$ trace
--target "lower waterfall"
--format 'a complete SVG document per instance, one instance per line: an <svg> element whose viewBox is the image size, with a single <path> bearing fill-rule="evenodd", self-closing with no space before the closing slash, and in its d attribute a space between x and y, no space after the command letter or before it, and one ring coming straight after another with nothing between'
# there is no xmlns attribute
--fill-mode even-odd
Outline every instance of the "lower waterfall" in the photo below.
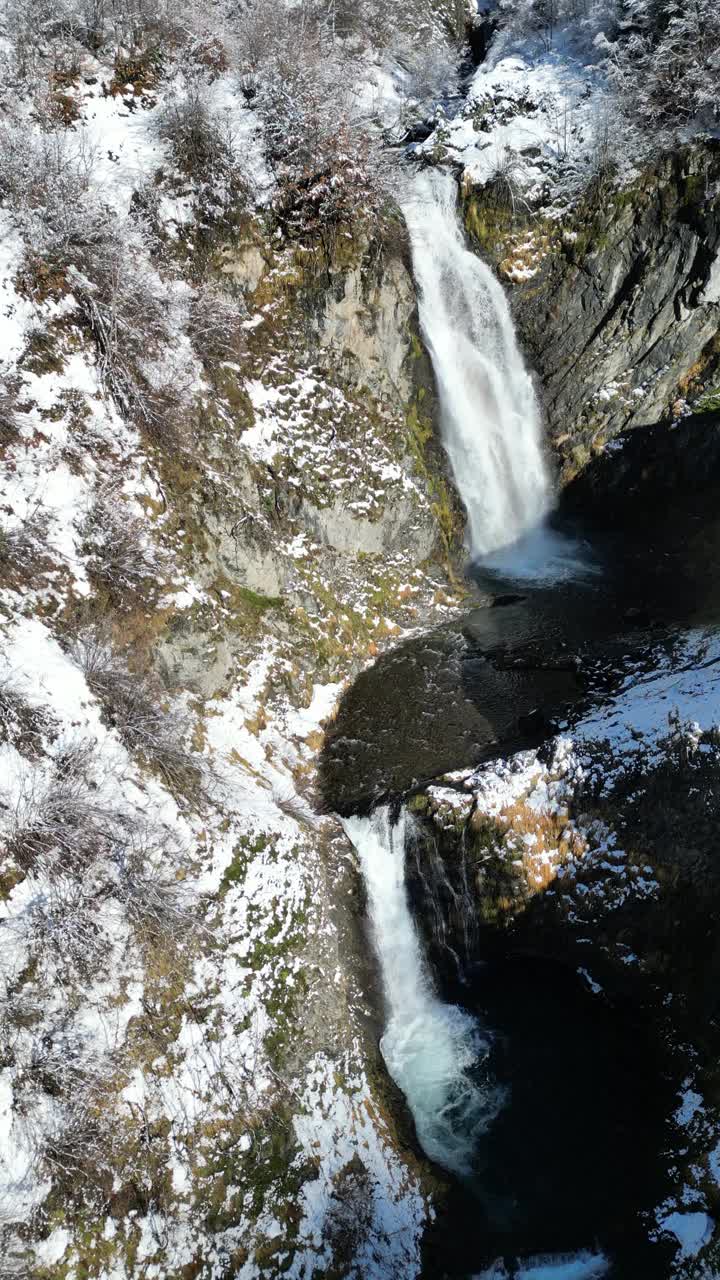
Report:
<svg viewBox="0 0 720 1280"><path fill-rule="evenodd" d="M405 884L405 848L409 818L404 812L393 826L388 809L379 809L369 818L347 818L343 825L360 858L368 895L368 909L382 976L386 1008L386 1023L380 1046L389 1074L405 1095L414 1119L419 1140L428 1157L460 1176L471 1174L478 1135L490 1124L504 1102L504 1091L485 1077L483 1066L490 1045L478 1022L461 1008L441 1002L434 991L410 911Z"/></svg>
<svg viewBox="0 0 720 1280"><path fill-rule="evenodd" d="M443 438L456 483L467 511L470 551L476 558L513 543L543 520L552 502L552 488L543 452L539 410L531 379L519 351L508 301L490 267L468 249L458 217L456 182L448 172L426 170L409 181L401 203L411 239L414 271L419 291L419 308L422 331L430 353L438 387Z"/></svg>

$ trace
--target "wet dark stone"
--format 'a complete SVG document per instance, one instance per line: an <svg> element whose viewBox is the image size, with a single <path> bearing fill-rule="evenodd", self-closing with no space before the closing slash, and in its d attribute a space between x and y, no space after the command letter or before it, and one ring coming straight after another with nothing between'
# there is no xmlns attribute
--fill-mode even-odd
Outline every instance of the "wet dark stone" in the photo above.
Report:
<svg viewBox="0 0 720 1280"><path fill-rule="evenodd" d="M574 663L552 664L541 647L528 642L513 655L510 642L502 642L503 629L487 623L492 610L484 609L454 625L408 642L380 658L345 694L326 736L319 772L323 804L329 810L345 815L366 811L392 795L410 791L443 772L497 757L500 753L540 745L555 718L580 698L583 688ZM493 613L505 621L512 634L522 631L510 608Z"/></svg>
<svg viewBox="0 0 720 1280"><path fill-rule="evenodd" d="M711 505L720 487L720 412L687 417L674 425L666 422L652 426L635 428L616 437L610 448L597 455L561 494L560 513L566 516L582 516L583 520L598 527L612 528L619 519L625 524L638 525L656 520L665 513L675 525L683 519L683 506L687 508L687 519L697 512L698 499L705 495Z"/></svg>
<svg viewBox="0 0 720 1280"><path fill-rule="evenodd" d="M462 1001L493 1033L489 1067L494 1078L508 1089L508 1103L478 1143L477 1174L467 1185L455 1187L427 1239L425 1275L434 1279L474 1275L500 1256L560 1255L594 1247L599 1240L612 1260L611 1280L660 1280L670 1275L671 1246L649 1242L642 1214L661 1202L669 1187L662 1137L679 1082L677 1068L653 1024L636 1009L597 1000L571 970L551 960L508 953L477 967Z"/></svg>

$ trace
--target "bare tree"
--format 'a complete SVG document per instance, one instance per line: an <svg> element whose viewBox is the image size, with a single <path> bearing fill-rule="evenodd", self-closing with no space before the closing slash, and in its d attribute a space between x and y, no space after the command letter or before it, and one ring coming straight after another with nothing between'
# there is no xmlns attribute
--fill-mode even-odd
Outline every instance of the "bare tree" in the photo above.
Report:
<svg viewBox="0 0 720 1280"><path fill-rule="evenodd" d="M97 154L84 133L70 135L64 128L28 135L26 128L4 126L0 134L0 192L8 201L11 213L24 229L40 241L37 247L56 256L67 255L69 246L76 243L87 244L101 233L108 216L91 195L93 169Z"/></svg>
<svg viewBox="0 0 720 1280"><path fill-rule="evenodd" d="M720 66L720 12L712 0L695 0L691 5L676 0L656 0L651 5L640 0L627 0L625 7L625 26L627 34L612 47L609 62L610 74L629 117L640 122L647 132L675 134L681 128L715 129L720 119L720 100L717 89Z"/></svg>

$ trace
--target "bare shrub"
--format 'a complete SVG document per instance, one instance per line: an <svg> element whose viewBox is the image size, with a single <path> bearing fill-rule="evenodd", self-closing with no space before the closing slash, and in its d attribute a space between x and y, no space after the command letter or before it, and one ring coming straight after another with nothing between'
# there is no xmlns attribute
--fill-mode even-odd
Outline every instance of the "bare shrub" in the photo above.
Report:
<svg viewBox="0 0 720 1280"><path fill-rule="evenodd" d="M35 250L53 259L67 253L69 246L84 243L98 235L108 217L90 196L95 152L82 132L70 135L67 131L54 129L30 136L24 128L5 126L0 133L0 193L5 197L14 216L35 238Z"/></svg>
<svg viewBox="0 0 720 1280"><path fill-rule="evenodd" d="M76 1183L85 1192L95 1192L105 1185L108 1172L108 1158L111 1150L108 1111L111 1104L110 1100L97 1096L98 1091L89 1087L87 1081L84 1088L78 1086L66 1100L61 1115L45 1134L40 1157L41 1162L56 1184Z"/></svg>
<svg viewBox="0 0 720 1280"><path fill-rule="evenodd" d="M370 1174L356 1153L349 1162L334 1175L332 1183L332 1194L328 1201L324 1227L324 1236L330 1246L335 1265L350 1266L367 1236L372 1224L373 1213L372 1182Z"/></svg>
<svg viewBox="0 0 720 1280"><path fill-rule="evenodd" d="M373 147L369 138L348 121L340 121L335 131L317 135L313 152L301 167L295 160L286 161L280 168L281 185L275 204L275 210L286 233L291 236L318 238L329 248L340 230L361 222L372 223L377 222L386 197L380 182L380 169L373 159Z"/></svg>
<svg viewBox="0 0 720 1280"><path fill-rule="evenodd" d="M113 1090L112 1082L90 1079L65 1099L62 1111L58 1108L52 1125L46 1135L38 1134L37 1162L40 1170L52 1177L54 1198L62 1204L66 1213L76 1207L86 1212L89 1204L98 1208L111 1206L114 1216L125 1217L131 1207L151 1216L154 1209L169 1212L170 1175L168 1165L167 1131L162 1122L158 1124L140 1103L122 1101Z"/></svg>
<svg viewBox="0 0 720 1280"><path fill-rule="evenodd" d="M152 940L166 943L186 940L195 930L197 904L184 880L188 870L188 853L172 829L147 819L143 814L121 808L106 788L107 778L96 768L97 742L81 740L68 745L42 774L29 773L9 819L4 852L26 875L29 892L23 912L14 921L36 961L72 981L106 962L113 945L108 923L119 914Z"/></svg>
<svg viewBox="0 0 720 1280"><path fill-rule="evenodd" d="M104 206L92 188L94 153L82 132L70 138L56 129L29 140L20 129L7 129L0 137L0 193L6 197L32 251L27 254L26 289L36 301L73 294L86 327L96 347L98 368L106 389L124 415L158 439L173 443L194 371L180 370L167 355L176 351L183 292L174 280L165 280L151 263L155 244L151 228L135 209L135 216L117 217Z"/></svg>
<svg viewBox="0 0 720 1280"><path fill-rule="evenodd" d="M92 504L79 528L83 549L88 557L88 568L97 581L103 585L113 599L129 592L138 592L151 580L156 580L165 567L163 556L148 538L146 525L140 518L131 514L123 497L121 483L109 481L95 493Z"/></svg>
<svg viewBox="0 0 720 1280"><path fill-rule="evenodd" d="M459 85L458 62L458 49L452 41L439 38L420 42L406 33L395 32L392 41L392 52L403 73L400 89L400 102L398 116L391 131L396 136L405 134L412 126L429 115L436 103L456 91Z"/></svg>
<svg viewBox="0 0 720 1280"><path fill-rule="evenodd" d="M128 920L146 936L156 941L175 938L184 941L195 932L198 924L196 899L182 878L187 862L185 852L171 832L152 824L143 824L133 828L124 841L117 843L113 858L117 876L113 895L123 904Z"/></svg>
<svg viewBox="0 0 720 1280"><path fill-rule="evenodd" d="M67 745L52 761L52 770L37 782L31 774L17 800L11 819L6 849L22 869L29 870L41 861L46 871L60 868L68 872L81 872L111 852L118 819L117 812L102 805L92 767L96 748L94 740L78 740Z"/></svg>
<svg viewBox="0 0 720 1280"><path fill-rule="evenodd" d="M15 440L19 433L19 411L22 381L16 371L6 364L0 364L0 450Z"/></svg>
<svg viewBox="0 0 720 1280"><path fill-rule="evenodd" d="M0 679L0 742L9 743L24 755L36 756L41 754L48 739L54 737L57 731L57 723L46 708L32 706L25 697L19 684L10 675Z"/></svg>
<svg viewBox="0 0 720 1280"><path fill-rule="evenodd" d="M65 0L7 0L4 15L5 32L12 43L14 73L22 80L28 79L37 72L39 64L52 56L55 49L66 49L75 40L76 26L73 4Z"/></svg>
<svg viewBox="0 0 720 1280"><path fill-rule="evenodd" d="M190 38L186 21L192 6L176 4L176 0L108 0L107 5L110 16L111 37L116 44L136 50L151 51L161 58L184 44Z"/></svg>
<svg viewBox="0 0 720 1280"><path fill-rule="evenodd" d="M157 243L136 202L134 216L118 217L104 207L92 188L93 152L81 133L69 140L66 134L54 130L29 142L21 131L9 129L0 137L0 193L5 195L29 245L24 279L26 292L36 301L74 295L81 319L96 348L98 369L104 386L122 414L160 444L177 444L196 371L189 354L176 340L186 315L186 290L172 275L165 279L152 262ZM214 199L222 200L222 184L208 181Z"/></svg>
<svg viewBox="0 0 720 1280"><path fill-rule="evenodd" d="M225 171L233 159L230 142L217 116L212 113L206 98L198 87L191 87L184 96L167 104L160 119L160 136L169 143L174 161L180 171L188 176L210 181Z"/></svg>
<svg viewBox="0 0 720 1280"><path fill-rule="evenodd" d="M40 63L68 56L68 50L75 48L80 54L84 48L97 52L104 48L122 48L126 58L132 55L128 51L153 55L158 62L189 37L177 6L170 0L8 0L5 18L7 32L14 44L16 72L23 79L29 79Z"/></svg>
<svg viewBox="0 0 720 1280"><path fill-rule="evenodd" d="M174 442L176 436L177 420L185 402L191 377L188 371L185 384L165 355L176 346L176 313L181 299L150 264L149 232L142 224L129 218L124 224L110 224L100 236L78 246L68 267L69 280L97 349L98 366L104 383L122 413L156 438Z"/></svg>
<svg viewBox="0 0 720 1280"><path fill-rule="evenodd" d="M112 954L112 945L102 910L106 882L89 865L83 871L78 864L66 870L60 869L50 856L42 855L25 883L35 891L26 908L21 922L29 954L39 982L55 981L64 987L71 987L97 977Z"/></svg>
<svg viewBox="0 0 720 1280"><path fill-rule="evenodd" d="M88 1059L85 1042L66 1025L66 1019L61 1017L58 1024L32 1040L29 1053L28 1070L46 1094L57 1097L87 1085L90 1077L97 1078L100 1067L95 1058L91 1060L95 1066L93 1070Z"/></svg>
<svg viewBox="0 0 720 1280"><path fill-rule="evenodd" d="M714 0L696 0L693 4L683 5L670 0L656 0L651 5L644 0L628 0L624 7L619 39L613 44L607 43L609 77L629 120L643 130L650 143L671 146L680 131L716 130L720 116L717 87L720 62L720 12Z"/></svg>
<svg viewBox="0 0 720 1280"><path fill-rule="evenodd" d="M283 785L279 785L273 788L273 800L280 810L300 824L307 827L311 830L317 830L323 821L311 808L306 799L297 792L290 782Z"/></svg>
<svg viewBox="0 0 720 1280"><path fill-rule="evenodd" d="M128 750L137 753L158 770L171 789L189 799L197 799L210 779L209 768L204 760L189 744L193 720L184 707L169 702L167 693L156 673L131 673L122 657L114 651L106 634L96 629L81 633L73 643L72 654L85 674L89 686L102 703L109 723L115 727ZM135 854L131 864L137 868L138 860ZM131 838L137 844L137 834Z"/></svg>
<svg viewBox="0 0 720 1280"><path fill-rule="evenodd" d="M511 148L506 146L497 151L492 172L488 178L485 190L488 199L496 208L509 211L515 215L520 204L527 209L527 203L523 196L520 178L521 172L520 156Z"/></svg>
<svg viewBox="0 0 720 1280"><path fill-rule="evenodd" d="M230 69L230 60L228 50L224 42L221 32L208 29L203 22L198 31L193 34L181 54L180 64L186 77L192 79L201 76L211 82Z"/></svg>
<svg viewBox="0 0 720 1280"><path fill-rule="evenodd" d="M0 518L0 584L14 590L25 589L50 562L48 554L47 539L49 520L48 513L38 505L34 508L18 524Z"/></svg>
<svg viewBox="0 0 720 1280"><path fill-rule="evenodd" d="M314 237L323 241L328 248L340 227L376 219L385 201L380 158L364 120L354 90L358 75L345 48L336 40L322 13L307 12L299 24L293 12L262 1L247 11L239 25L244 53L241 70L241 89L263 119L269 160L277 176L276 212L287 234Z"/></svg>
<svg viewBox="0 0 720 1280"><path fill-rule="evenodd" d="M212 365L227 360L238 360L245 350L245 336L243 323L247 316L247 309L242 295L238 293L232 295L215 284L209 282L199 286L190 297L187 316L187 333L204 365Z"/></svg>
<svg viewBox="0 0 720 1280"><path fill-rule="evenodd" d="M222 223L247 208L249 185L241 166L238 148L226 114L212 109L202 88L192 83L183 95L168 103L163 112L159 124L160 136L168 143L175 166L193 185L199 215L205 222Z"/></svg>
<svg viewBox="0 0 720 1280"><path fill-rule="evenodd" d="M593 148L589 160L589 174L583 175L589 197L596 199L598 203L602 203L609 188L613 185L621 166L621 155L623 147L627 148L629 143L628 130L623 128L620 113L612 99L598 115L595 124ZM633 143L638 142L637 138L633 138Z"/></svg>

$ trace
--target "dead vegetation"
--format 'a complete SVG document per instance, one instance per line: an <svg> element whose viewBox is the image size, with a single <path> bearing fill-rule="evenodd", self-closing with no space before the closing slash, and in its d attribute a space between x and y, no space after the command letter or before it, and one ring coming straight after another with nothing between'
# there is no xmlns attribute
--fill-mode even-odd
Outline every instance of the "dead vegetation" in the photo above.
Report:
<svg viewBox="0 0 720 1280"><path fill-rule="evenodd" d="M161 579L167 571L167 564L154 542L148 536L146 524L140 517L131 513L123 496L121 483L110 481L96 491L91 505L79 527L82 549L87 558L88 571L99 584L104 587L111 600L128 605L130 599L142 591L144 587Z"/></svg>
<svg viewBox="0 0 720 1280"><path fill-rule="evenodd" d="M26 872L42 863L47 872L56 871L82 876L92 864L110 854L116 829L123 819L117 811L103 802L93 775L95 744L92 739L81 739L61 746L48 770L38 775L29 772L11 818L5 852Z"/></svg>
<svg viewBox="0 0 720 1280"><path fill-rule="evenodd" d="M57 735L58 727L57 722L46 707L37 707L29 702L18 679L11 676L6 676L0 680L0 743L6 743L14 747L20 754L33 758L43 754L47 745Z"/></svg>
<svg viewBox="0 0 720 1280"><path fill-rule="evenodd" d="M25 590L30 582L37 587L42 574L53 566L47 542L50 520L48 514L40 505L36 505L18 522L3 516L0 508L0 585L15 591Z"/></svg>
<svg viewBox="0 0 720 1280"><path fill-rule="evenodd" d="M132 671L123 657L113 649L107 627L100 626L79 632L72 642L71 652L86 677L89 686L101 702L108 725L116 729L127 749L138 756L157 771L176 796L199 802L212 781L209 765L191 746L194 718L182 704L173 701L156 673Z"/></svg>
<svg viewBox="0 0 720 1280"><path fill-rule="evenodd" d="M21 396L22 378L10 365L0 363L0 451L17 440L20 428Z"/></svg>

